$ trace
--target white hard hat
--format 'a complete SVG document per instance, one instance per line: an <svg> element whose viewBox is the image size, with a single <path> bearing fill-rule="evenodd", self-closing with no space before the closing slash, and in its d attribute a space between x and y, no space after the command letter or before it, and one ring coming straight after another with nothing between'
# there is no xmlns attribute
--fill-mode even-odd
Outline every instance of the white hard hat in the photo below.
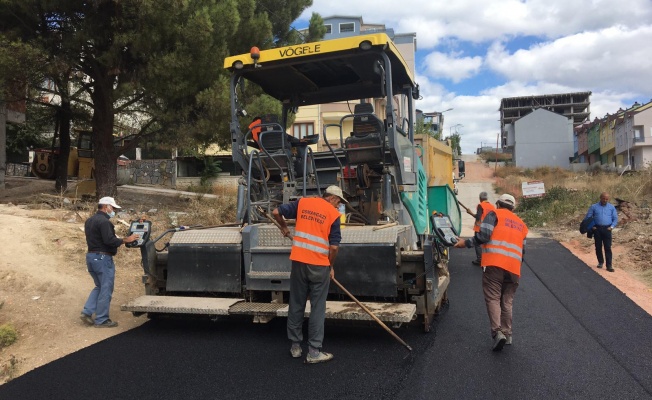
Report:
<svg viewBox="0 0 652 400"><path fill-rule="evenodd" d="M512 195L508 194L502 194L498 199L497 201L513 207L517 204L516 203L515 199Z"/></svg>

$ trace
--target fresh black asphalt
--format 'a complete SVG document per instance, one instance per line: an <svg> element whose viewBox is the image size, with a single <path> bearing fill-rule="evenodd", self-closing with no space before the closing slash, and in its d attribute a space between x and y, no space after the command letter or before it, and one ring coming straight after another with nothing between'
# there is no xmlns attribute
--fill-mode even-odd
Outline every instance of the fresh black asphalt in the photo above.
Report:
<svg viewBox="0 0 652 400"><path fill-rule="evenodd" d="M550 239L529 239L520 286L516 294L514 316L514 344L497 353L492 352L487 317L481 291L481 269L470 264L474 251L456 249L452 251L450 301L434 323L435 331L427 334L415 327L397 329L397 333L415 349L410 353L383 330L375 326L327 326L324 350L335 353L334 361L319 365L307 365L289 356L289 344L285 338L285 319L279 319L265 325L254 324L249 321L221 320L216 322L184 320L164 321L152 320L137 328L113 337L34 370L0 387L0 399L24 400L33 399L269 399L634 399L652 399L652 317L560 245ZM131 317L126 313L115 319Z"/></svg>

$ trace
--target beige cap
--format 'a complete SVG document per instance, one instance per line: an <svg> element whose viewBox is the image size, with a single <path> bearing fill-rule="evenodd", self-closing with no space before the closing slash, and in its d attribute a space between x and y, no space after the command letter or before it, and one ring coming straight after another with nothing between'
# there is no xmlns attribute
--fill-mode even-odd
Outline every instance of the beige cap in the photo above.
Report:
<svg viewBox="0 0 652 400"><path fill-rule="evenodd" d="M507 205L511 205L513 208L516 204L515 199L512 195L508 194L503 194L498 198L498 200L496 201L501 202Z"/></svg>
<svg viewBox="0 0 652 400"><path fill-rule="evenodd" d="M114 198L110 197L104 197L99 200L98 204L103 205L110 205L114 208L120 209L121 207L117 205Z"/></svg>
<svg viewBox="0 0 652 400"><path fill-rule="evenodd" d="M332 185L328 187L327 187L325 191L326 194L329 194L334 195L340 198L342 202L347 203L349 202L344 198L342 190L338 186Z"/></svg>

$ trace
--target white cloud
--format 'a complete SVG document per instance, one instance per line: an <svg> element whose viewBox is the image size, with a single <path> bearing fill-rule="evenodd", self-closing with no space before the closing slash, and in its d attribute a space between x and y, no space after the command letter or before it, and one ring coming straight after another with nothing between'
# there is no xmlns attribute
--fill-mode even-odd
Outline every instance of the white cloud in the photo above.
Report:
<svg viewBox="0 0 652 400"><path fill-rule="evenodd" d="M399 32L417 32L420 48L431 48L437 45L442 38L451 37L473 42L487 42L502 38L526 35L553 39L581 32L603 29L615 25L625 25L633 28L648 24L652 19L652 2L648 0L630 0L624 3L620 0L530 0L526 2L518 0L457 0L453 2L442 0L401 0L399 8L394 0L358 0L354 2L339 0L314 0L313 5L302 15L302 19L308 20L312 12L318 12L323 17L336 15L361 16L366 23L383 23Z"/></svg>
<svg viewBox="0 0 652 400"><path fill-rule="evenodd" d="M433 52L425 57L425 68L428 73L435 77L449 79L456 83L473 76L479 71L482 65L482 58L478 56L472 57L456 57L458 54L446 54L438 52Z"/></svg>
<svg viewBox="0 0 652 400"><path fill-rule="evenodd" d="M598 31L576 34L553 41L536 45L528 49L521 49L510 55L499 42L491 46L486 56L486 65L508 79L530 82L541 81L556 82L561 85L584 88L584 90L620 90L644 93L652 93L652 25L634 29L618 26Z"/></svg>

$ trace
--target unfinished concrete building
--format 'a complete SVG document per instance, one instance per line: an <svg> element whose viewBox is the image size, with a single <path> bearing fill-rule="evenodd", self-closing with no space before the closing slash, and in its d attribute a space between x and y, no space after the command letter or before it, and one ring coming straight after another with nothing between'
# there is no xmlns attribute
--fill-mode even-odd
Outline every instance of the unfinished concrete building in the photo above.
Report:
<svg viewBox="0 0 652 400"><path fill-rule="evenodd" d="M590 98L591 92L577 92L573 93L505 98L501 100L500 110L501 134L501 140L504 151L513 154L515 163L518 167L518 158L523 163L526 159L534 162L535 156L541 152L549 143L557 143L555 154L548 154L554 161L547 165L560 165L562 159L568 160L573 154L572 127L588 120L590 116ZM532 126L523 123L519 128L531 130L528 132L518 132L518 126L517 122L534 111L542 109L564 117L569 121L568 127L554 128L555 124L547 120L553 120L551 113L549 118L542 114L542 118L534 119L538 122ZM519 143L519 138L525 139L524 143ZM567 155L565 147L570 146Z"/></svg>

